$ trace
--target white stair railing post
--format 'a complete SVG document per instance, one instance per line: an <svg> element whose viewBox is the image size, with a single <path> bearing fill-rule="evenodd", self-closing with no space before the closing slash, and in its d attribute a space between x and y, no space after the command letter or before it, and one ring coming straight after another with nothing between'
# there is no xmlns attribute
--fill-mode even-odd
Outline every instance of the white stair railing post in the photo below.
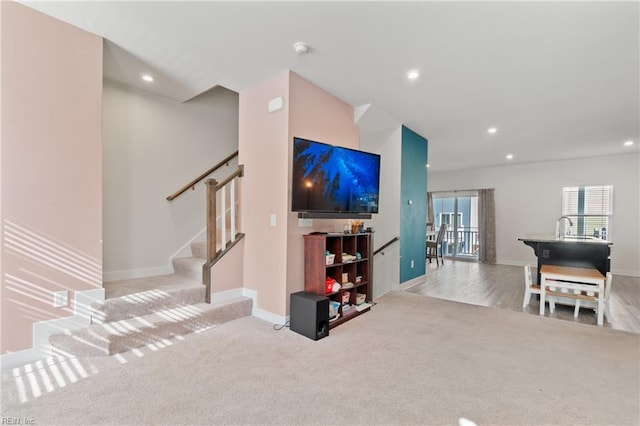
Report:
<svg viewBox="0 0 640 426"><path fill-rule="evenodd" d="M238 209L236 205L236 186L239 180L244 174L244 169L243 165L239 165L237 171L220 183L213 179L206 180L207 190L207 261L203 266L203 283L206 288L205 303L211 303L212 288L211 277L211 268L216 261L223 256L227 248L231 248L237 239L236 237L237 231L236 215ZM226 191L227 185L230 185L230 227L232 235L230 237L230 244L227 244L227 233L226 206L227 202ZM221 224L221 250L217 250L217 222L219 216ZM217 204L217 196L219 192L220 198L219 207ZM218 216L218 212L222 213Z"/></svg>
<svg viewBox="0 0 640 426"><path fill-rule="evenodd" d="M226 250L227 240L226 231L227 227L226 222L226 185L220 189L221 203L220 201L221 223L221 250Z"/></svg>

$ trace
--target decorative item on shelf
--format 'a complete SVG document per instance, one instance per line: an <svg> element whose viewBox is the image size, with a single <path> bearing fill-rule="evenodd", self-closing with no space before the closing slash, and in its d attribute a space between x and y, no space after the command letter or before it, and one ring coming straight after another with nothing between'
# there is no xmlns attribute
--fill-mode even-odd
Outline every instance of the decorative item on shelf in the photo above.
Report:
<svg viewBox="0 0 640 426"><path fill-rule="evenodd" d="M325 286L325 293L328 294L332 293L333 291L334 284L336 283L335 279L334 279L330 277L326 277Z"/></svg>
<svg viewBox="0 0 640 426"><path fill-rule="evenodd" d="M330 265L334 263L335 258L335 254L332 254L327 251L325 256L326 261L326 265Z"/></svg>
<svg viewBox="0 0 640 426"><path fill-rule="evenodd" d="M334 318L339 316L338 311L340 304L339 302L334 301L330 301L329 308L329 315L330 319Z"/></svg>
<svg viewBox="0 0 640 426"><path fill-rule="evenodd" d="M356 305L359 305L365 302L366 295L365 294L357 293L356 296Z"/></svg>
<svg viewBox="0 0 640 426"><path fill-rule="evenodd" d="M344 272L342 274L342 283L344 283L348 282L348 273Z"/></svg>
<svg viewBox="0 0 640 426"><path fill-rule="evenodd" d="M362 276L356 276L356 283L358 283L362 282Z"/></svg>
<svg viewBox="0 0 640 426"><path fill-rule="evenodd" d="M372 233L376 232L373 230L375 229L371 227L367 227L366 230L367 233Z"/></svg>
<svg viewBox="0 0 640 426"><path fill-rule="evenodd" d="M352 262L356 260L356 256L355 255L351 255L347 253L342 253L342 259L343 263L345 263Z"/></svg>
<svg viewBox="0 0 640 426"><path fill-rule="evenodd" d="M346 290L346 289L350 289L354 287L354 284L350 282L345 282L342 284L342 288Z"/></svg>
<svg viewBox="0 0 640 426"><path fill-rule="evenodd" d="M349 292L344 292L341 297L342 305L345 306L349 304L350 294Z"/></svg>
<svg viewBox="0 0 640 426"><path fill-rule="evenodd" d="M351 225L351 231L353 234L357 234L358 232L362 232L363 222L359 220L354 220Z"/></svg>
<svg viewBox="0 0 640 426"><path fill-rule="evenodd" d="M362 257L361 253L357 252L356 253L355 255L357 260L363 259L362 258Z"/></svg>
<svg viewBox="0 0 640 426"><path fill-rule="evenodd" d="M343 305L342 311L344 316L348 314L357 307L353 306L355 305Z"/></svg>
<svg viewBox="0 0 640 426"><path fill-rule="evenodd" d="M333 288L332 289L334 293L338 292L343 286L339 283L338 282L334 282L333 284Z"/></svg>

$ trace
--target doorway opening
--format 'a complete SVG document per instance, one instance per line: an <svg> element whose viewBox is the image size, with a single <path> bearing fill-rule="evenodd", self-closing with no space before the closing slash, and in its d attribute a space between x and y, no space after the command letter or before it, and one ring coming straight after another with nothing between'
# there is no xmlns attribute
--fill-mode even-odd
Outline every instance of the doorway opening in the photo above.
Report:
<svg viewBox="0 0 640 426"><path fill-rule="evenodd" d="M456 191L452 192L433 192L434 229L438 229L442 223L447 226L442 245L443 256L457 259L478 260L479 245L478 240L478 191Z"/></svg>

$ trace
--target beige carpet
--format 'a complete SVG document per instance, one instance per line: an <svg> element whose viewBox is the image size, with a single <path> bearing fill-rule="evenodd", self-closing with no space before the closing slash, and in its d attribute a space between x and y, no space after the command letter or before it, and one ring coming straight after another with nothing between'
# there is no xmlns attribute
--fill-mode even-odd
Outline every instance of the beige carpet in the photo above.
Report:
<svg viewBox="0 0 640 426"><path fill-rule="evenodd" d="M2 416L34 419L37 425L54 424L407 424L456 425L459 417L469 418L479 425L571 424L640 425L640 335L593 326L396 292L383 296L370 312L332 330L329 337L314 342L285 328L279 331L267 323L249 316L180 340L159 342L152 347L114 357L70 360L55 364L3 372ZM41 395L34 395L34 381Z"/></svg>

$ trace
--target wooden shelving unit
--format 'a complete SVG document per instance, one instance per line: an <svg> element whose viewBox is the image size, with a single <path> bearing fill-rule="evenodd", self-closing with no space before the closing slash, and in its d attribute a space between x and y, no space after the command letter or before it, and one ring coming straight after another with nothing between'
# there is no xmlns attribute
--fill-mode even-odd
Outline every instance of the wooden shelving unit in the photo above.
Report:
<svg viewBox="0 0 640 426"><path fill-rule="evenodd" d="M330 321L330 329L370 310L371 304L373 269L372 259L373 235L369 233L362 233L352 234L330 233L328 234L312 234L304 235L305 243L305 291L314 294L327 296L332 301L339 302L338 317ZM326 277L331 277L341 284L348 282L353 284L353 288L341 289L336 292L326 293ZM335 256L332 264L326 264L326 252ZM357 294L364 295L365 302L357 306ZM349 255L354 257L353 261L348 259ZM343 298L348 301L343 305Z"/></svg>

